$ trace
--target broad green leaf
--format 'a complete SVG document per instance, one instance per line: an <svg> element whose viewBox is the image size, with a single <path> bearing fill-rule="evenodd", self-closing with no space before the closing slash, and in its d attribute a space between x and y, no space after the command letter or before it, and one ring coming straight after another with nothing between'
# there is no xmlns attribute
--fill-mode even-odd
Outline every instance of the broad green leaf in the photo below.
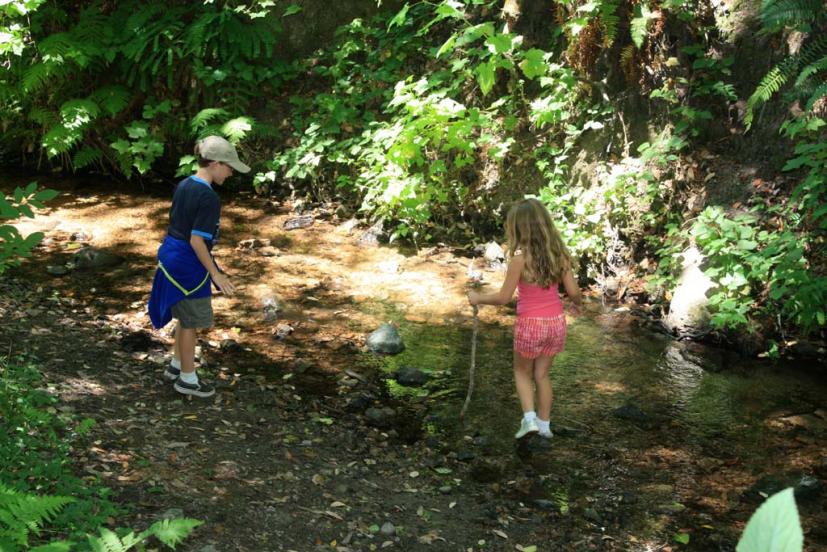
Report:
<svg viewBox="0 0 827 552"><path fill-rule="evenodd" d="M496 64L492 60L481 64L477 66L476 71L477 80L484 95L491 91L495 82L495 74Z"/></svg>
<svg viewBox="0 0 827 552"><path fill-rule="evenodd" d="M403 7L391 20L388 25L388 30L395 26L400 26L405 23L407 14L410 7L408 2Z"/></svg>
<svg viewBox="0 0 827 552"><path fill-rule="evenodd" d="M792 488L788 488L773 495L765 501L751 517L737 546L737 552L800 552L803 548L803 535Z"/></svg>
<svg viewBox="0 0 827 552"><path fill-rule="evenodd" d="M286 17L301 12L303 9L300 5L296 4L291 4L291 5L287 7L287 8L282 16L282 17Z"/></svg>
<svg viewBox="0 0 827 552"><path fill-rule="evenodd" d="M509 34L497 34L486 38L486 43L498 54L503 54L511 50L513 37Z"/></svg>
<svg viewBox="0 0 827 552"><path fill-rule="evenodd" d="M548 67L544 60L545 51L537 49L531 49L524 53L524 58L519 65L520 68L528 79L533 79L539 76L546 74Z"/></svg>

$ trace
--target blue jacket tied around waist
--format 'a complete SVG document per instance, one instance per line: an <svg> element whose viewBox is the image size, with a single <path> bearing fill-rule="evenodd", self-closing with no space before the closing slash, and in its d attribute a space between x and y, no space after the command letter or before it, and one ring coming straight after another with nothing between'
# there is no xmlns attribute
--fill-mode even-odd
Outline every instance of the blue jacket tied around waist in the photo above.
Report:
<svg viewBox="0 0 827 552"><path fill-rule="evenodd" d="M208 297L212 296L209 273L202 265L189 242L167 236L160 247L158 253L159 264L155 274L148 307L150 319L155 328L163 328L172 318L171 308L181 300Z"/></svg>

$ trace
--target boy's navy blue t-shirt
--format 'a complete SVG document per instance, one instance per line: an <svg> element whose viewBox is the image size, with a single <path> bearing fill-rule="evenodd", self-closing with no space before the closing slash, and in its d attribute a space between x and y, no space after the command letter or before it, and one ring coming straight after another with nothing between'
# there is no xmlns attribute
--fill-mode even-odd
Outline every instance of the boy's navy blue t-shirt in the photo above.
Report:
<svg viewBox="0 0 827 552"><path fill-rule="evenodd" d="M220 199L209 183L195 176L190 176L179 183L175 190L170 211L170 223L168 229L168 233L171 237L189 242L192 234L198 235L204 238L207 246L210 251L219 236Z"/></svg>

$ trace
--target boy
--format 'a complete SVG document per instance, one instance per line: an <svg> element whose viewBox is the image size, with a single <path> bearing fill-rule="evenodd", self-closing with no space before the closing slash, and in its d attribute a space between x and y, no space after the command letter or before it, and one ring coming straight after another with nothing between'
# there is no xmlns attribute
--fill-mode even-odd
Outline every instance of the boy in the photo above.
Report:
<svg viewBox="0 0 827 552"><path fill-rule="evenodd" d="M251 168L241 162L233 145L223 138L211 135L197 143L195 151L199 167L196 173L180 182L176 188L172 202L168 232L158 252L159 261L149 302L149 313L154 328L162 328L173 318L178 320L175 335L174 358L164 372L164 378L174 382L174 389L179 393L201 397L209 397L215 394L214 387L198 379L194 365L196 329L212 327L213 321L210 280L225 295L233 295L236 289L212 258L211 250L218 238L221 201L212 186L222 184L236 170L242 173L248 173Z"/></svg>

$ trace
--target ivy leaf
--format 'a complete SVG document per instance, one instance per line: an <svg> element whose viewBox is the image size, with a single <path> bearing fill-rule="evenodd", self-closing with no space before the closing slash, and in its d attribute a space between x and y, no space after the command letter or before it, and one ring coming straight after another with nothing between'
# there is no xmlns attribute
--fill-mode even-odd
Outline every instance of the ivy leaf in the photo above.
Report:
<svg viewBox="0 0 827 552"><path fill-rule="evenodd" d="M524 53L524 59L520 62L519 66L527 78L531 80L546 73L548 68L547 64L544 61L544 51L537 49L531 49Z"/></svg>
<svg viewBox="0 0 827 552"><path fill-rule="evenodd" d="M303 10L303 8L297 4L291 4L291 5L287 7L287 8L282 16L283 17L287 17L291 15L297 14Z"/></svg>
<svg viewBox="0 0 827 552"><path fill-rule="evenodd" d="M477 66L476 71L477 80L484 95L491 91L495 82L495 77L496 63L490 60L489 62L483 63Z"/></svg>
<svg viewBox="0 0 827 552"><path fill-rule="evenodd" d="M513 37L509 34L497 34L486 38L486 43L493 48L496 53L503 54L511 50Z"/></svg>
<svg viewBox="0 0 827 552"><path fill-rule="evenodd" d="M388 30L395 26L400 26L405 23L407 14L410 8L409 3L406 2L402 9L392 18L388 25Z"/></svg>
<svg viewBox="0 0 827 552"><path fill-rule="evenodd" d="M765 501L751 517L737 546L737 552L797 552L803 549L803 535L792 488L788 488L773 495Z"/></svg>

